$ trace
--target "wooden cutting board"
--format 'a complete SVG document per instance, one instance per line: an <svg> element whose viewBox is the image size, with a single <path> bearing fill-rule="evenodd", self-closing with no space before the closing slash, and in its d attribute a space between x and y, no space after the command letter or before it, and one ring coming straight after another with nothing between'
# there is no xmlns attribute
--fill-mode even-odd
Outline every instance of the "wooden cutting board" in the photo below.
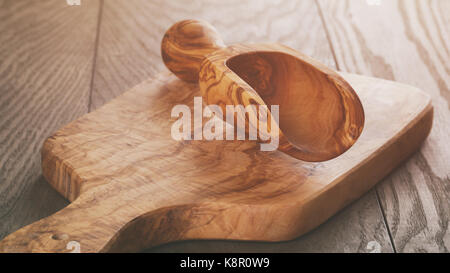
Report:
<svg viewBox="0 0 450 273"><path fill-rule="evenodd" d="M349 74L341 74L356 91L362 102L366 117L364 132L353 147L337 158L322 163L309 163L298 160L280 152L261 152L257 143L249 141L176 141L171 138L171 127L175 119L170 118L170 111L175 104L193 105L193 96L200 96L198 85L185 83L166 72L142 83L94 112L88 114L62 128L45 141L42 151L43 173L50 184L73 203L51 216L29 225L6 237L0 244L0 250L7 252L69 252L74 245L80 252L134 251L172 241L188 239L227 239L269 241L279 241L292 239L314 228L366 192L419 148L432 126L433 110L429 96L416 88L399 83Z"/></svg>

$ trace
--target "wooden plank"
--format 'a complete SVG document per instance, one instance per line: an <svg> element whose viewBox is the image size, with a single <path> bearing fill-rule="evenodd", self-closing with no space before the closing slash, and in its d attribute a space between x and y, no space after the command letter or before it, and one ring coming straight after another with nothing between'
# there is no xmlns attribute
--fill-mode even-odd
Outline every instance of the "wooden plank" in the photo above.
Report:
<svg viewBox="0 0 450 273"><path fill-rule="evenodd" d="M0 1L0 91L1 95L0 108L0 238L24 225L49 215L67 205L67 201L49 186L41 174L40 151L44 140L57 129L88 111L89 94L92 70L99 5L99 1L83 1L82 6L70 6L64 1Z"/></svg>
<svg viewBox="0 0 450 273"><path fill-rule="evenodd" d="M92 102L92 109L96 109L111 99L158 72L166 70L160 57L160 43L164 33L172 24L179 20L191 18L207 20L216 27L227 44L238 42L279 42L292 47L323 62L328 66L335 67L333 57L314 1L213 1L203 2L194 0L187 6L184 1L105 1L100 36L97 63L94 79ZM285 248L293 251L336 252L342 251L351 252L366 252L367 243L374 240L381 244L381 251L392 251L381 213L376 202L375 192L371 191L362 199L349 207L342 213L317 229L293 242L287 243ZM228 243L213 243L216 251L225 250L243 250L258 251L265 247L248 243ZM191 251L197 247L201 248L205 242L176 243L172 250L183 251ZM283 242L272 248L270 243L264 249L283 249ZM167 246L163 250L171 252L171 246Z"/></svg>
<svg viewBox="0 0 450 273"><path fill-rule="evenodd" d="M449 108L450 98L450 29L450 1L397 1L378 1L379 5L368 5L369 1L343 1L321 0L320 5L328 33L332 42L338 65L342 70L376 76L407 83L417 86L431 95L435 109L435 117L434 126L429 137L418 154L385 180L377 189L392 237L398 252L448 252L450 248L450 232L449 228L450 218L450 167L448 160L450 153L450 114Z"/></svg>

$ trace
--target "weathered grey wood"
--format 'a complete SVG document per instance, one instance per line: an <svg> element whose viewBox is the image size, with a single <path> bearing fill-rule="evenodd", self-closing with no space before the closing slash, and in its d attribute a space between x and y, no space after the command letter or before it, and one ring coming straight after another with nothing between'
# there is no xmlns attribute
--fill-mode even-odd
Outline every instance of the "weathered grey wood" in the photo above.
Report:
<svg viewBox="0 0 450 273"><path fill-rule="evenodd" d="M0 141L0 238L25 225L51 214L67 205L66 201L47 184L41 174L40 151L43 142L52 132L88 111L88 106L99 5L98 1L83 1L82 6L68 6L66 1L10 1L0 1Z"/></svg>
<svg viewBox="0 0 450 273"><path fill-rule="evenodd" d="M165 70L160 54L160 44L163 34L171 24L179 20L189 18L204 19L214 24L228 45L237 42L279 42L290 46L321 61L334 68L334 60L314 1L282 1L278 2L268 1L209 1L205 3L193 1L187 6L184 1L135 1L105 1L100 32L99 44L92 96L92 109L96 109L111 99L158 72ZM272 244L240 242L182 242L148 250L169 252L176 251L285 251L308 252L371 252L366 247L371 240L379 243L383 252L390 252L392 249L375 193L371 191L366 196L314 231L291 242Z"/></svg>
<svg viewBox="0 0 450 273"><path fill-rule="evenodd" d="M434 126L431 133L420 152L378 186L377 190L397 252L448 252L450 248L450 177L449 157L450 153L450 113L449 109L450 97L450 12L450 1L443 0L427 1L390 1L381 0L379 6L370 6L367 1L344 1L320 0L320 6L329 36L331 40L339 67L345 71L375 76L407 83L414 85L429 93L432 97L435 110Z"/></svg>

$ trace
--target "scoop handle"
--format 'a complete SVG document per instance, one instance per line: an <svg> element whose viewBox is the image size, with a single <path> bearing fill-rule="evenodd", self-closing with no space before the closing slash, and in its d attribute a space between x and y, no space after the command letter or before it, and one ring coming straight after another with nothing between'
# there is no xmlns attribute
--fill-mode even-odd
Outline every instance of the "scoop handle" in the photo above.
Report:
<svg viewBox="0 0 450 273"><path fill-rule="evenodd" d="M205 21L199 20L183 20L172 25L166 32L162 40L161 47L161 55L166 67L178 77L184 81L197 83L201 64L205 56L217 50L225 47L225 45L216 29L212 25Z"/></svg>

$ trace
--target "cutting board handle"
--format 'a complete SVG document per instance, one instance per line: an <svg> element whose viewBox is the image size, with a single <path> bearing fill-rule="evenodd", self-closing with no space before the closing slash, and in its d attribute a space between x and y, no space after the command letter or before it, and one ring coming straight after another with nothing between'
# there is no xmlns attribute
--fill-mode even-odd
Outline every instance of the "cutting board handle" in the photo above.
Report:
<svg viewBox="0 0 450 273"><path fill-rule="evenodd" d="M101 225L95 224L96 218L82 212L77 209L79 202L76 201L67 207L50 216L28 225L14 232L3 239L0 243L0 253L21 253L25 252L50 253L80 253L85 251L86 246L80 242L81 237L88 241L89 247L94 241L99 246L105 245L114 234L107 235L109 230ZM85 234L91 234L91 239L87 240ZM96 211L93 207L91 211ZM85 224L90 222L89 226Z"/></svg>
<svg viewBox="0 0 450 273"><path fill-rule="evenodd" d="M52 215L30 224L10 234L0 241L0 253L86 253L109 252L136 252L146 248L172 241L182 239L183 232L179 229L182 227L189 228L189 226L180 223L187 223L192 217L191 212L192 206L167 206L156 196L145 201L145 206L123 205L130 201L121 198L127 195L121 182L110 182L105 185L101 185L83 193L68 206ZM131 188L137 191L146 191L137 185ZM151 193L141 195L151 196ZM201 234L195 236L201 238Z"/></svg>
<svg viewBox="0 0 450 273"><path fill-rule="evenodd" d="M175 24L166 31L161 44L161 54L164 62L168 69L181 79L185 81L197 83L201 64L205 56L217 50L225 47L225 45L216 29L212 25L205 21L199 20L184 20Z"/></svg>

